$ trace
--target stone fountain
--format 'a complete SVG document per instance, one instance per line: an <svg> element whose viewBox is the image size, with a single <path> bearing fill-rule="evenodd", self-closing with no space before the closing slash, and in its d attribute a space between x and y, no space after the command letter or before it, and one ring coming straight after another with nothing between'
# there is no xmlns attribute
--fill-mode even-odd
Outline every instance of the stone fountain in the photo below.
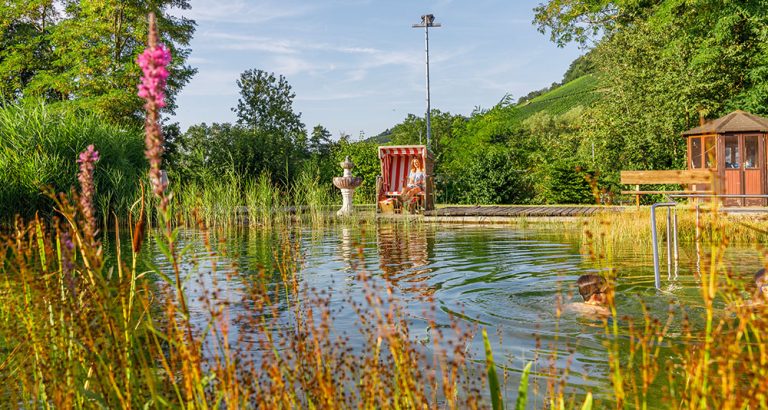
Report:
<svg viewBox="0 0 768 410"><path fill-rule="evenodd" d="M348 155L340 165L344 170L342 177L333 177L333 184L340 189L342 194L343 204L341 208L337 213L338 216L345 216L353 214L353 201L354 191L362 182L362 177L353 177L351 171L354 166Z"/></svg>

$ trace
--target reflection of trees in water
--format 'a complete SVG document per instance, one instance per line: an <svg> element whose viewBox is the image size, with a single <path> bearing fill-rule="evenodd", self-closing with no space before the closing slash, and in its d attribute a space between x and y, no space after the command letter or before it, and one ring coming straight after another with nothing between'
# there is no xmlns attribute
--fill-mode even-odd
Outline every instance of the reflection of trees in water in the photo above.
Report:
<svg viewBox="0 0 768 410"><path fill-rule="evenodd" d="M410 226L395 223L377 224L377 245L382 276L394 286L408 293L417 293L424 296L431 296L436 290L434 286L430 286L426 283L432 276L433 269L429 267L434 248L434 230L422 225Z"/></svg>

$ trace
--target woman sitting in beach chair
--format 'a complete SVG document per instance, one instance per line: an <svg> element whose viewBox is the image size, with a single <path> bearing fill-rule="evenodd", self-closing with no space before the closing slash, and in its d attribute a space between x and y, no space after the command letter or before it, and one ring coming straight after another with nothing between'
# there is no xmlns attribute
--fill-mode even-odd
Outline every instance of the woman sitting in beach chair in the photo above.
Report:
<svg viewBox="0 0 768 410"><path fill-rule="evenodd" d="M433 158L430 152L422 145L412 146L379 146L379 154L382 175L377 178L377 196L379 203L378 211L387 212L390 205L394 203L396 212L407 207L412 212L417 208L424 210L430 210L434 208L434 196L432 180Z"/></svg>
<svg viewBox="0 0 768 410"><path fill-rule="evenodd" d="M414 203L413 198L425 191L425 173L423 165L419 158L413 158L411 162L406 187L401 191L400 198L402 204L408 208L410 212L413 212Z"/></svg>

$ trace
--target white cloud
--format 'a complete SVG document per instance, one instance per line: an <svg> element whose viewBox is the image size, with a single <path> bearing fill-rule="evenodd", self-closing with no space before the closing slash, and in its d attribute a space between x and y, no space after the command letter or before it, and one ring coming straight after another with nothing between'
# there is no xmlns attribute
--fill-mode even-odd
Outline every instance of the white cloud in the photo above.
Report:
<svg viewBox="0 0 768 410"><path fill-rule="evenodd" d="M253 51L261 51L278 54L290 54L298 52L296 44L288 40L271 38L215 32L203 33L198 37L202 40L217 40L213 48L228 50Z"/></svg>
<svg viewBox="0 0 768 410"><path fill-rule="evenodd" d="M236 95L238 91L236 84L236 80L240 77L240 72L233 70L226 70L209 68L205 70L200 70L183 90L182 93L189 96L213 96Z"/></svg>
<svg viewBox="0 0 768 410"><path fill-rule="evenodd" d="M191 0L191 10L176 11L176 14L201 22L221 22L229 24L245 23L250 24L258 24L278 19L282 19L300 16L316 9L317 5L305 4L294 4L288 5L283 2L271 2L265 1L251 2L243 0L228 1L214 0Z"/></svg>
<svg viewBox="0 0 768 410"><path fill-rule="evenodd" d="M300 58L288 56L279 56L274 59L274 64L273 68L275 72L287 76L293 76L303 72L309 72L316 71L318 66Z"/></svg>
<svg viewBox="0 0 768 410"><path fill-rule="evenodd" d="M364 47L341 45L337 45L325 43L317 43L305 40L291 40L268 37L218 32L206 32L198 35L199 40L220 40L213 48L232 50L252 50L263 51L278 54L293 54L298 52L311 50L335 52L347 54L363 54L367 55L379 53L382 51L369 47Z"/></svg>

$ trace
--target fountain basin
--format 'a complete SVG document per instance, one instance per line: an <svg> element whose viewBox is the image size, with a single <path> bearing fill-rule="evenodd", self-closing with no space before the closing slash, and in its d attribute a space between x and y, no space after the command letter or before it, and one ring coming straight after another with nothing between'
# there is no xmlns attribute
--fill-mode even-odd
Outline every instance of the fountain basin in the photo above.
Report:
<svg viewBox="0 0 768 410"><path fill-rule="evenodd" d="M337 188L342 189L354 189L361 185L362 181L362 177L352 177L345 176L341 177L333 177L333 183Z"/></svg>

